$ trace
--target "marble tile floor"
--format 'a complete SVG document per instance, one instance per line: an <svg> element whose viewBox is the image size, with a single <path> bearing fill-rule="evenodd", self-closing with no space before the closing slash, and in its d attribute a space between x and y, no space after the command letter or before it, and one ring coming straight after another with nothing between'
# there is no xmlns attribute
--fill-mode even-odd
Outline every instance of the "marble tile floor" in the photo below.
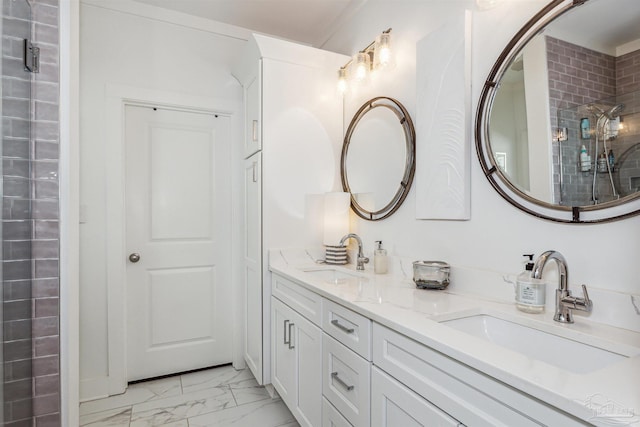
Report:
<svg viewBox="0 0 640 427"><path fill-rule="evenodd" d="M259 386L248 369L237 371L230 365L154 380L142 382L130 385L125 393L103 399L85 402L80 405L80 426L101 427L145 427L149 426L180 427L300 427L280 398L272 399L264 387Z"/></svg>

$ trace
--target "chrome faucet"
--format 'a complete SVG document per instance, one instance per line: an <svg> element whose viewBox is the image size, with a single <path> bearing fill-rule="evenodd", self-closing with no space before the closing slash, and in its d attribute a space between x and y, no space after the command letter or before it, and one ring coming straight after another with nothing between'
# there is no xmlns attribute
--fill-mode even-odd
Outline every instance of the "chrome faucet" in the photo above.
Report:
<svg viewBox="0 0 640 427"><path fill-rule="evenodd" d="M350 238L355 239L358 245L357 265L356 270L364 270L364 264L369 262L369 258L363 256L363 248L362 241L360 237L354 233L350 233L342 237L339 244L341 246L345 246L344 242Z"/></svg>
<svg viewBox="0 0 640 427"><path fill-rule="evenodd" d="M547 262L551 259L555 261L558 267L559 276L559 286L556 290L556 294L555 298L556 304L554 320L563 323L574 323L572 310L576 309L582 311L591 312L593 304L588 295L586 285L582 285L584 298L572 297L568 286L568 267L565 258L557 251L550 250L545 252L539 256L534 265L531 277L537 279L541 279L543 270Z"/></svg>

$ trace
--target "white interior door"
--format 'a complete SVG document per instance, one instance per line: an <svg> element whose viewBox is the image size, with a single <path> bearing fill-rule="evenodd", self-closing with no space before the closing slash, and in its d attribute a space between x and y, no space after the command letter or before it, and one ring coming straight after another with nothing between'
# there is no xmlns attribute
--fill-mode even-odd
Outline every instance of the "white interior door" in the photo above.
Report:
<svg viewBox="0 0 640 427"><path fill-rule="evenodd" d="M231 330L231 282L230 231L231 215L229 118L210 114L137 106L125 106L126 182L126 249L128 254L126 279L127 295L127 380L131 381L232 362Z"/></svg>

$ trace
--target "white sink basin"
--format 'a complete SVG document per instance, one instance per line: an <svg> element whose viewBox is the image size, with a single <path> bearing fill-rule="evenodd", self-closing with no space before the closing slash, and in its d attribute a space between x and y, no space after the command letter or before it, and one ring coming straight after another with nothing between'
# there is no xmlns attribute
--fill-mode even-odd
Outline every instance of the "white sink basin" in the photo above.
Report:
<svg viewBox="0 0 640 427"><path fill-rule="evenodd" d="M328 283L337 284L341 284L348 283L353 281L360 282L368 281L368 279L364 277L355 274L351 274L340 270L332 269L318 269L316 270L305 270L305 273L309 274L316 278L320 279Z"/></svg>
<svg viewBox="0 0 640 427"><path fill-rule="evenodd" d="M478 314L440 322L441 323L458 330L522 354L529 357L575 373L588 373L623 360L629 357L611 351L583 343L561 336L486 314Z"/></svg>

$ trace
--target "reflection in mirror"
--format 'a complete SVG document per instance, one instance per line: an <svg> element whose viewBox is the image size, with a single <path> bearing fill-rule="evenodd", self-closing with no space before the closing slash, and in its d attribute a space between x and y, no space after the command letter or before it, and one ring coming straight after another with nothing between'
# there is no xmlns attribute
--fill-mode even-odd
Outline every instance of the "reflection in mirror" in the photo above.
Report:
<svg viewBox="0 0 640 427"><path fill-rule="evenodd" d="M366 102L354 116L346 134L342 153L341 172L344 191L351 193L351 201L354 212L364 219L377 220L385 218L393 213L401 204L410 188L415 167L415 134L411 120L403 106L391 98L379 97Z"/></svg>
<svg viewBox="0 0 640 427"><path fill-rule="evenodd" d="M578 211L590 211L616 206L640 197L640 0L586 0L583 5L565 0L554 0L541 13L539 22L531 22L523 30L523 39L514 39L503 53L492 73L498 83L495 88L485 87L478 113L478 145L483 138L487 151L485 159L482 146L478 150L482 160L491 163L483 168L495 188L513 204L523 206L507 193L547 209L573 212L573 222Z"/></svg>

